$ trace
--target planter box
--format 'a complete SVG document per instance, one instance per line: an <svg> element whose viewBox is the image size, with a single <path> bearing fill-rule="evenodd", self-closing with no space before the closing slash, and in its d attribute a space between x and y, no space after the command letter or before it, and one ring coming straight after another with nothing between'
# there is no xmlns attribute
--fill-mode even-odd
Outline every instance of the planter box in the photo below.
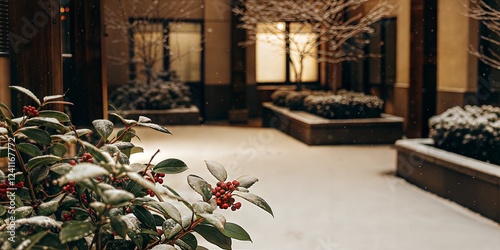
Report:
<svg viewBox="0 0 500 250"><path fill-rule="evenodd" d="M195 125L200 124L201 119L199 109L194 105L189 108L181 108L165 110L131 110L119 111L120 115L127 119L132 119L137 120L141 116L145 116L151 119L155 123L162 125ZM108 117L114 122L119 122L117 118L113 116ZM109 111L109 113L113 113L116 111Z"/></svg>
<svg viewBox="0 0 500 250"><path fill-rule="evenodd" d="M276 106L271 103L263 103L263 126L275 128L309 145L355 144L392 144L397 140L402 138L403 132L403 118L384 114L382 118L352 119L328 119L303 111L291 111L287 108L280 107Z"/></svg>
<svg viewBox="0 0 500 250"><path fill-rule="evenodd" d="M453 201L500 223L500 166L491 164L460 155L433 147L433 141L430 139L412 139L410 140L401 140L396 143L397 155L397 175L405 179L409 182L442 197Z"/></svg>

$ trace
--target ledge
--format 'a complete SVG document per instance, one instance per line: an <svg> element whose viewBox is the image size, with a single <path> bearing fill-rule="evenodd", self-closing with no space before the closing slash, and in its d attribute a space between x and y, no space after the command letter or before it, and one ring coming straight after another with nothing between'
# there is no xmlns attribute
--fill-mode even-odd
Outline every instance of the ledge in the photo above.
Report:
<svg viewBox="0 0 500 250"><path fill-rule="evenodd" d="M199 109L194 105L188 108L180 108L164 110L127 110L119 111L120 115L127 119L133 119L137 120L141 116L145 116L151 119L155 123L162 125L195 125L200 124L201 119ZM109 116L112 122L116 122L119 120L113 116ZM109 113L115 113L115 111L109 111Z"/></svg>
<svg viewBox="0 0 500 250"><path fill-rule="evenodd" d="M409 140L401 140L396 142L397 158L397 175L405 179L409 182L426 190L434 193L442 197L453 201L500 223L500 166L484 162L436 148L432 146L433 142L431 139L411 139Z"/></svg>
<svg viewBox="0 0 500 250"><path fill-rule="evenodd" d="M382 118L350 119L328 119L303 111L292 111L286 108L276 106L271 103L263 103L263 126L275 128L309 145L355 144L392 144L397 140L402 138L403 132L403 118L384 114Z"/></svg>

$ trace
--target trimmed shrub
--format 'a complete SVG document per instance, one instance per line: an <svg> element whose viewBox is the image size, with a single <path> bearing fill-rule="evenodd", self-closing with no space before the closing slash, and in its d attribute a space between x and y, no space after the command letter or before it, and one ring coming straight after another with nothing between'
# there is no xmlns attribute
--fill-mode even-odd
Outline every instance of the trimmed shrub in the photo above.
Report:
<svg viewBox="0 0 500 250"><path fill-rule="evenodd" d="M191 95L189 87L185 83L178 81L159 81L149 84L141 84L135 83L122 86L115 90L110 96L110 102L112 106L118 110L161 110L186 107L191 106Z"/></svg>
<svg viewBox="0 0 500 250"><path fill-rule="evenodd" d="M466 106L465 108L457 107L452 108L439 115L433 117L429 120L430 136L434 141L436 147L452 152L494 164L500 165L500 108L491 106Z"/></svg>
<svg viewBox="0 0 500 250"><path fill-rule="evenodd" d="M286 99L288 95L291 91L276 90L271 96L271 99L274 105L283 107L287 107L287 104Z"/></svg>
<svg viewBox="0 0 500 250"><path fill-rule="evenodd" d="M375 96L370 96L355 94L346 94L344 95L314 96L308 96L304 101L304 110L317 115L330 119L343 119L366 118L376 118L380 117L383 111L383 101L379 98Z"/></svg>

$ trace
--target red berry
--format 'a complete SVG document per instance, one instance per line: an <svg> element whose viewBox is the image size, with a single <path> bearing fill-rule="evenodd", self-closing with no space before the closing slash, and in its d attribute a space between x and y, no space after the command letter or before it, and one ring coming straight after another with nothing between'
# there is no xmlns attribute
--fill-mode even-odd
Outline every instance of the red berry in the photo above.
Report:
<svg viewBox="0 0 500 250"><path fill-rule="evenodd" d="M63 186L62 190L63 188L63 191L67 191L68 190L68 186Z"/></svg>
<svg viewBox="0 0 500 250"><path fill-rule="evenodd" d="M126 213L129 213L127 214L132 213L132 211L130 207L129 207L126 209Z"/></svg>
<svg viewBox="0 0 500 250"><path fill-rule="evenodd" d="M236 187L239 187L240 183L239 181L235 180L231 183Z"/></svg>
<svg viewBox="0 0 500 250"><path fill-rule="evenodd" d="M163 230L159 229L157 229L158 234L162 235L163 234Z"/></svg>
<svg viewBox="0 0 500 250"><path fill-rule="evenodd" d="M24 186L24 182L20 182L18 185L19 188L23 188Z"/></svg>
<svg viewBox="0 0 500 250"><path fill-rule="evenodd" d="M161 184L163 183L163 179L159 179L158 183Z"/></svg>
<svg viewBox="0 0 500 250"><path fill-rule="evenodd" d="M236 211L238 209L234 206L232 206L231 209L232 211Z"/></svg>
<svg viewBox="0 0 500 250"><path fill-rule="evenodd" d="M218 198L222 195L220 194L222 193L218 192L214 195Z"/></svg>
<svg viewBox="0 0 500 250"><path fill-rule="evenodd" d="M75 185L75 181L71 181L68 183L70 186L74 186Z"/></svg>
<svg viewBox="0 0 500 250"><path fill-rule="evenodd" d="M75 165L77 164L75 160L70 160L69 164L74 166Z"/></svg>
<svg viewBox="0 0 500 250"><path fill-rule="evenodd" d="M77 212L73 209L70 210L71 214L75 214Z"/></svg>
<svg viewBox="0 0 500 250"><path fill-rule="evenodd" d="M220 188L223 183L222 182L218 182L217 184L218 188L219 186Z"/></svg>
<svg viewBox="0 0 500 250"><path fill-rule="evenodd" d="M220 199L216 199L216 203L219 207L220 206L222 205L222 201Z"/></svg>
<svg viewBox="0 0 500 250"><path fill-rule="evenodd" d="M234 206L238 209L240 209L242 204L239 202L235 203Z"/></svg>
<svg viewBox="0 0 500 250"><path fill-rule="evenodd" d="M229 207L229 205L225 203L226 204L222 204L222 209L228 209Z"/></svg>

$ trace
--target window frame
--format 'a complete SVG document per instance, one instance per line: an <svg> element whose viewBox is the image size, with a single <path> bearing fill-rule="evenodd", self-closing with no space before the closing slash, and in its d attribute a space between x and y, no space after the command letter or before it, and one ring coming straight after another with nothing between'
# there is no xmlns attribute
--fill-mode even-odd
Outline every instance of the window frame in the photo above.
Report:
<svg viewBox="0 0 500 250"><path fill-rule="evenodd" d="M292 82L290 76L292 73L290 55L290 53L285 52L285 82L260 82L256 80L257 85L263 86L278 85L296 85L297 82ZM321 62L316 60L317 66L317 81L304 81L300 84L307 86L317 87L321 85ZM282 21L285 25L285 32L284 30L285 38L285 42L286 46L285 51L290 49L290 27L291 23L301 23L296 21ZM317 51L320 52L320 46L317 46ZM257 51L255 51L255 60L257 57ZM258 63L257 60L255 62L256 65ZM257 67L255 64L255 69L257 69Z"/></svg>
<svg viewBox="0 0 500 250"><path fill-rule="evenodd" d="M9 0L0 0L0 7L5 7L5 10L4 8L0 8L0 28L0 38L0 42L5 42L5 44L4 45L0 45L0 57L10 57L10 46L9 35L10 31L9 20ZM3 22L4 26L1 26Z"/></svg>
<svg viewBox="0 0 500 250"><path fill-rule="evenodd" d="M168 27L170 23L180 23L180 22L201 24L201 49L200 76L200 81L186 81L186 83L203 83L205 78L204 74L205 52L205 42L204 44L205 36L204 32L205 26L203 19L183 19L161 18L153 18L133 17L129 17L129 24L139 20L146 20L150 22L158 24L162 24L164 30L168 31ZM133 29L129 29L129 58L132 59L135 53L134 50L135 46L134 39L134 33ZM165 70L169 69L170 63L170 55L167 49L163 48L164 57L163 60L163 69ZM129 80L134 81L136 78L136 67L134 63L130 59L129 65ZM165 42L168 44L169 42L169 37L167 33L167 38Z"/></svg>

